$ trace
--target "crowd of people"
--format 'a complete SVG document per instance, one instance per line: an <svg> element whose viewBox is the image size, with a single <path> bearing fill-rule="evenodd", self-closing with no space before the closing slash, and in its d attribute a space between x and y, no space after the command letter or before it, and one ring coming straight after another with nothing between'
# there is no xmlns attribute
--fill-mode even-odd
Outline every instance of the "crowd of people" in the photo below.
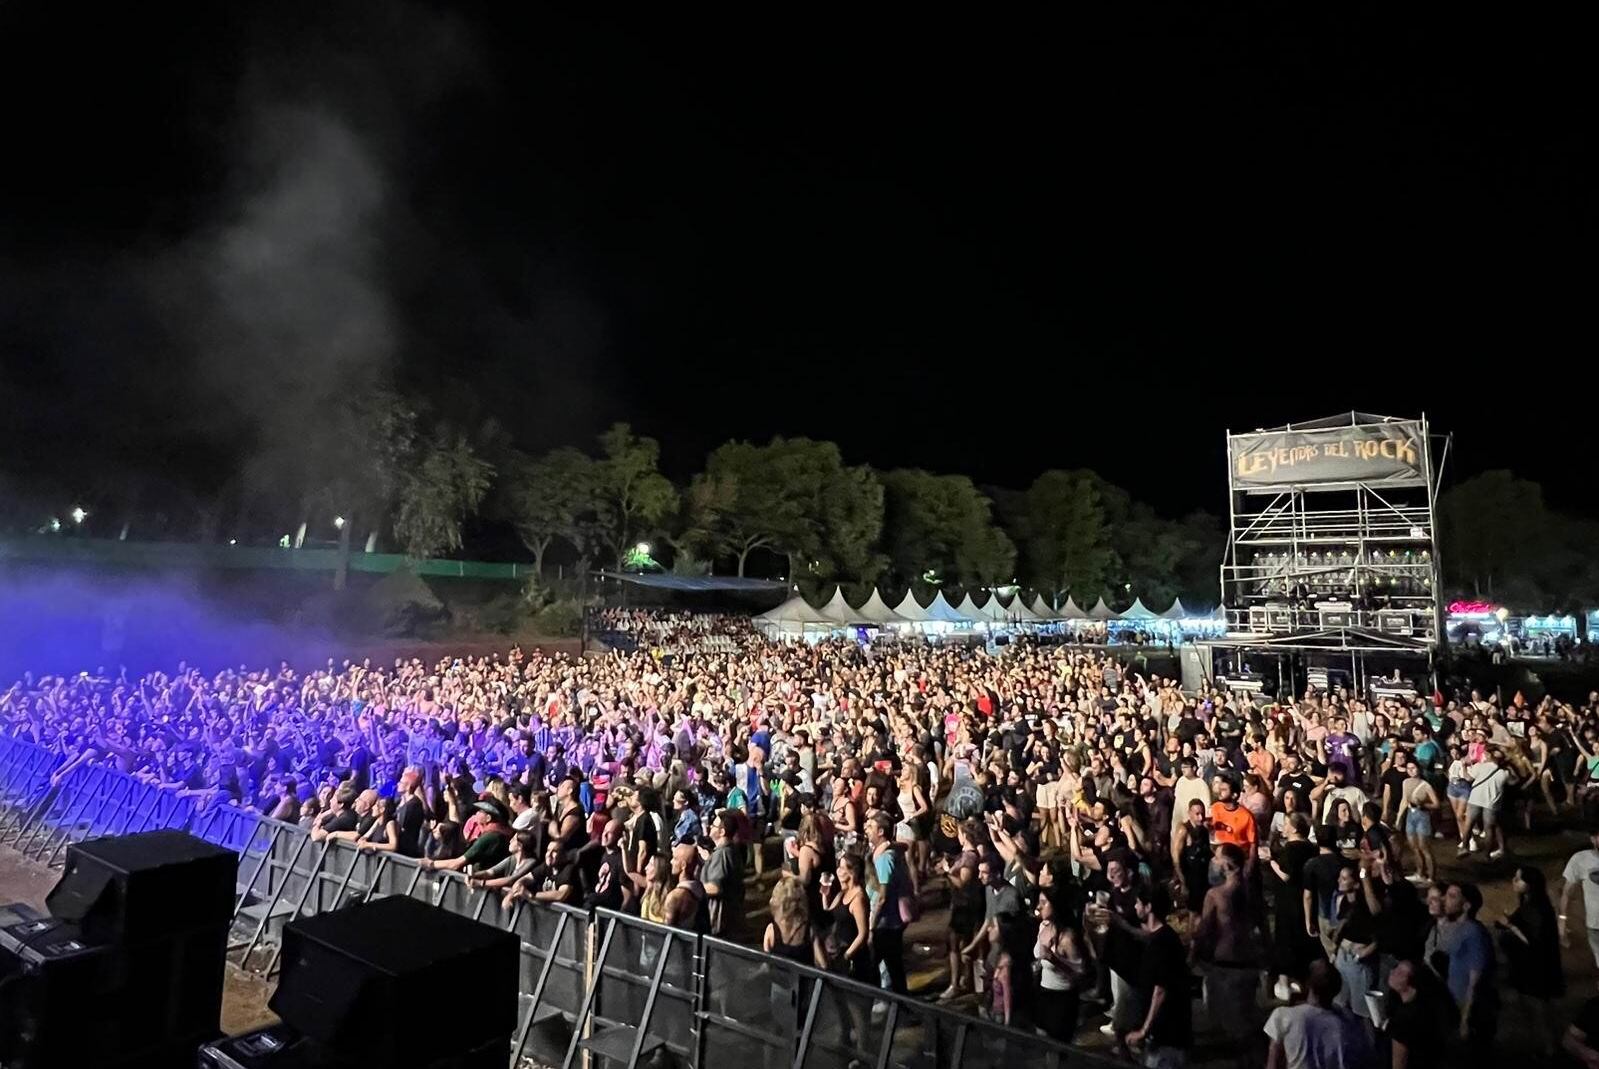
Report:
<svg viewBox="0 0 1599 1069"><path fill-rule="evenodd" d="M1108 1044L1153 1066L1181 1066L1193 1044L1196 998L1224 1056L1281 1067L1383 1065L1421 1069L1494 1043L1506 1004L1521 1006L1545 1055L1556 1045L1599 1069L1599 1000L1560 1034L1550 1005L1564 991L1558 943L1575 935L1576 894L1599 967L1599 836L1565 868L1558 913L1539 867L1515 868L1515 909L1489 918L1475 883L1440 879L1440 859L1458 868L1507 858L1537 809L1569 819L1599 785L1599 694L1580 705L1469 695L1371 702L1343 692L1270 703L1221 692L1185 693L1174 680L1134 672L1100 650L1017 642L999 650L930 644L771 643L734 618L664 620L635 609L610 624L651 638L630 651L581 658L514 651L503 657L223 671L23 678L0 695L0 731L61 753L56 783L83 765L107 765L213 805L238 805L374 851L399 851L429 868L459 871L504 899L617 908L669 926L760 944L768 952L900 993L909 989L905 933L939 910L944 987L919 993L1067 1041L1097 1026ZM681 634L718 636L729 648L683 647Z"/></svg>

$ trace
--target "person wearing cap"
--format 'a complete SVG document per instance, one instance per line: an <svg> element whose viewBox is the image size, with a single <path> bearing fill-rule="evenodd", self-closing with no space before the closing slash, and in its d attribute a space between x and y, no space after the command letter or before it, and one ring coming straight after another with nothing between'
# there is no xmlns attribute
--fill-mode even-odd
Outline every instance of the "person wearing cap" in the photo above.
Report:
<svg viewBox="0 0 1599 1069"><path fill-rule="evenodd" d="M459 871L463 869L492 867L508 856L512 831L509 824L509 815L504 805L491 797L478 800L473 806L474 811L484 815L480 832L463 854L448 860L421 859L418 864L426 870Z"/></svg>

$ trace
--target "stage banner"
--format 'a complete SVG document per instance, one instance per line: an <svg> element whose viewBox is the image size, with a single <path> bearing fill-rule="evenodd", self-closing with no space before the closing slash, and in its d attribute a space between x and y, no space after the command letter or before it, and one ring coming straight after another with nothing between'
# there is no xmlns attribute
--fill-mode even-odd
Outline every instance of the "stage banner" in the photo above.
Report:
<svg viewBox="0 0 1599 1069"><path fill-rule="evenodd" d="M1396 422L1298 430L1283 430L1228 436L1233 487L1246 491L1329 484L1425 485L1425 445L1420 422Z"/></svg>

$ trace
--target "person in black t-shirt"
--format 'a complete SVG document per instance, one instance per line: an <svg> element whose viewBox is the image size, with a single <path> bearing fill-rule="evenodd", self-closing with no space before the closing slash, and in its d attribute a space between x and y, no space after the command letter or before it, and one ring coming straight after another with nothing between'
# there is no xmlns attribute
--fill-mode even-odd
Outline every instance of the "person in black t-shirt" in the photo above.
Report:
<svg viewBox="0 0 1599 1069"><path fill-rule="evenodd" d="M620 821L613 819L604 826L598 843L585 850L585 854L594 853L597 863L592 866L582 866L586 879L586 892L583 902L584 909L592 909L598 907L614 910L623 908L631 886L625 875L625 859L620 845L623 835L623 827Z"/></svg>
<svg viewBox="0 0 1599 1069"><path fill-rule="evenodd" d="M1402 1065L1407 1069L1437 1069L1441 1066L1453 1010L1440 984L1430 970L1408 959L1400 959L1390 971L1385 1006L1387 1020L1384 1031L1394 1052L1392 1065Z"/></svg>
<svg viewBox="0 0 1599 1069"><path fill-rule="evenodd" d="M1163 903L1159 902L1158 887L1137 892L1135 906L1143 939L1139 988L1147 1007L1143 1023L1125 1038L1131 1047L1143 1046L1143 1064L1151 1069L1179 1069L1186 1064L1188 1050L1192 1043L1190 979L1186 952L1178 935L1165 921Z"/></svg>
<svg viewBox="0 0 1599 1069"><path fill-rule="evenodd" d="M1302 769L1298 753L1288 752L1282 756L1282 769L1277 778L1275 788L1278 804L1282 803L1285 790L1291 788L1295 791L1302 812L1310 812L1309 794L1316 784L1315 779Z"/></svg>

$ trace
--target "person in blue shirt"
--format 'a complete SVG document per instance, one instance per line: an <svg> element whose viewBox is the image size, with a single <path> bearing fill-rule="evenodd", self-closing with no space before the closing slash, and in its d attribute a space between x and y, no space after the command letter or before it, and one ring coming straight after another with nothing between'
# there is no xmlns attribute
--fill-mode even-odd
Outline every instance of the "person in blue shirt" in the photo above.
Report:
<svg viewBox="0 0 1599 1069"><path fill-rule="evenodd" d="M1498 1003L1495 972L1496 958L1492 939L1487 930L1475 917L1483 902L1480 889L1470 883L1453 883L1446 890L1443 901L1444 916L1438 925L1437 949L1447 955L1445 982L1459 1010L1459 1036L1477 1053L1487 1051L1496 1035Z"/></svg>

